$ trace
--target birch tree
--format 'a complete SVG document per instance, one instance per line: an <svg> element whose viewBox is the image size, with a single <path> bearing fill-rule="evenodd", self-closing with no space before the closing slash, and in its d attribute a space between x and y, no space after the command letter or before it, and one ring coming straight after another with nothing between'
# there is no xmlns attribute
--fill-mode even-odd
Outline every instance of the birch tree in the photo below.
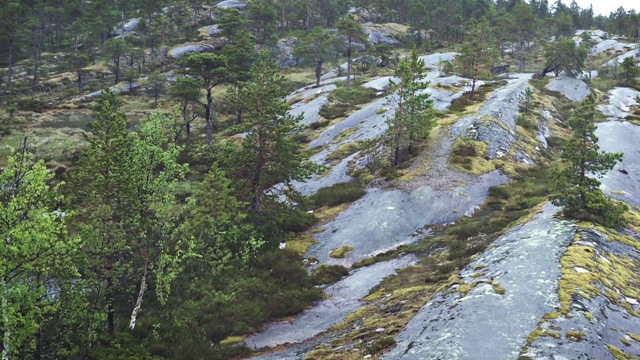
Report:
<svg viewBox="0 0 640 360"><path fill-rule="evenodd" d="M37 359L41 353L41 344L40 337L43 316L53 301L48 294L47 283L63 260L73 254L78 245L66 237L66 220L69 214L57 208L56 204L61 200L56 186L52 188L47 184L53 176L46 168L42 160L38 160L23 147L19 150L11 153L5 166L0 171L0 238L3 244L0 248L0 331L2 331L2 359L7 360L13 358L20 359L32 356ZM73 267L67 266L64 271L75 273Z"/></svg>

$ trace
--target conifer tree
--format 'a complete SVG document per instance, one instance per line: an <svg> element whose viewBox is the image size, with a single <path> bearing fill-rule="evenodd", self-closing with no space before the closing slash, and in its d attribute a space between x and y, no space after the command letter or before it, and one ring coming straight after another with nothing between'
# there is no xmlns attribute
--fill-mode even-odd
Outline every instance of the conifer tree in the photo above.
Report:
<svg viewBox="0 0 640 360"><path fill-rule="evenodd" d="M302 180L309 176L313 168L308 164L304 164L300 153L301 145L292 139L293 134L302 129L299 124L300 118L296 118L287 113L290 108L285 99L286 94L283 89L284 77L278 73L277 66L269 58L268 53L263 52L251 71L252 80L244 85L239 98L243 100L245 120L242 125L249 132L242 144L237 163L239 167L239 178L246 182L242 188L246 190L248 201L253 212L258 212L265 209L270 188L279 183L288 183L294 180Z"/></svg>
<svg viewBox="0 0 640 360"><path fill-rule="evenodd" d="M346 88L350 89L352 66L352 48L353 42L359 41L362 42L366 42L366 35L362 25L352 16L350 15L339 20L336 26L340 34L346 38L347 42L346 51L347 49L347 73Z"/></svg>
<svg viewBox="0 0 640 360"><path fill-rule="evenodd" d="M635 79L640 71L636 64L634 57L626 57L621 64L622 74L623 78L622 85L625 86L633 86L636 81Z"/></svg>
<svg viewBox="0 0 640 360"><path fill-rule="evenodd" d="M462 65L462 67L471 71L472 83L472 87L468 99L472 99L475 92L477 79L479 75L480 67L489 65L497 59L498 54L495 40L492 35L493 31L487 20L483 17L479 21L472 23L468 34L462 46L461 51L462 55L459 57L459 61Z"/></svg>
<svg viewBox="0 0 640 360"><path fill-rule="evenodd" d="M228 61L226 57L221 55L210 53L193 53L185 56L180 62L181 67L185 70L185 74L195 77L200 80L201 86L206 92L206 102L202 104L205 110L205 118L207 126L206 132L207 138L207 143L210 144L213 140L213 133L215 130L215 123L213 111L213 88L218 85L228 81Z"/></svg>
<svg viewBox="0 0 640 360"><path fill-rule="evenodd" d="M617 163L622 160L622 153L609 153L600 151L597 144L598 140L595 134L595 99L594 95L589 95L578 107L568 121L573 135L564 146L560 158L566 162L566 166L554 172L554 192L551 198L554 205L564 207L563 211L566 216L574 218L594 220L606 226L616 226L624 222L621 216L628 208L624 203L615 203L606 197L599 187L600 183L599 179Z"/></svg>
<svg viewBox="0 0 640 360"><path fill-rule="evenodd" d="M316 87L320 86L320 82L322 74L322 68L324 64L336 58L338 54L338 47L341 40L338 38L328 29L317 27L297 41L294 50L296 57L303 59L303 63L311 65L314 67L316 79Z"/></svg>
<svg viewBox="0 0 640 360"><path fill-rule="evenodd" d="M400 163L402 150L407 147L410 152L417 140L427 137L435 124L432 110L433 104L429 94L425 92L430 82L423 81L426 75L425 64L418 56L415 46L409 57L401 60L393 74L400 80L396 83L390 81L391 88L395 93L392 101L396 104L396 109L393 115L386 120L388 125L387 144L392 152L391 159L391 165L395 167Z"/></svg>

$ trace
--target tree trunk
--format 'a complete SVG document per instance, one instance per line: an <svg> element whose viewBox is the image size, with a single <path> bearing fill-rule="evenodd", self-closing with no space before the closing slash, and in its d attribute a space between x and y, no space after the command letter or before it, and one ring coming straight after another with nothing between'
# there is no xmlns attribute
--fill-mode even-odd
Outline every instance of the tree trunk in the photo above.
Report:
<svg viewBox="0 0 640 360"><path fill-rule="evenodd" d="M243 113L242 109L237 109L236 112L236 120L235 122L237 125L242 124L243 120Z"/></svg>
<svg viewBox="0 0 640 360"><path fill-rule="evenodd" d="M351 40L352 42L351 36L348 36L348 46L347 53L348 57L347 68L347 73L346 88L350 90L351 70Z"/></svg>
<svg viewBox="0 0 640 360"><path fill-rule="evenodd" d="M214 126L212 110L213 101L212 94L212 88L207 88L207 103L205 107L206 123L206 128L207 144L211 144L213 139Z"/></svg>
<svg viewBox="0 0 640 360"><path fill-rule="evenodd" d="M6 281L4 277L1 282L2 290L1 288L2 294L1 304L2 310L2 321L4 329L3 341L2 348L2 360L9 360L11 336L11 333L9 323L9 315L7 294L8 292Z"/></svg>
<svg viewBox="0 0 640 360"><path fill-rule="evenodd" d="M253 204L253 211L258 212L262 207L262 199L263 195L262 190L260 184L262 172L266 162L265 157L265 153L266 141L263 129L260 129L258 136L258 162L254 174L252 182L254 194Z"/></svg>
<svg viewBox="0 0 640 360"><path fill-rule="evenodd" d="M13 56L13 48L14 42L13 35L12 33L9 37L8 61L8 70L7 85L10 86L12 85L12 76Z"/></svg>
<svg viewBox="0 0 640 360"><path fill-rule="evenodd" d="M322 60L318 60L317 62L316 60L315 76L316 74L316 87L319 87L320 85L321 78L322 74L322 68L323 62Z"/></svg>
<svg viewBox="0 0 640 360"><path fill-rule="evenodd" d="M106 280L107 285L106 291L107 313L107 319L108 331L109 335L113 337L115 332L115 327L114 312L115 314L114 305L113 282L112 276L108 276Z"/></svg>
<svg viewBox="0 0 640 360"><path fill-rule="evenodd" d="M478 65L477 61L474 61L473 64L474 71L473 73L472 88L470 93L469 100L472 100L475 92L477 78L478 72Z"/></svg>
<svg viewBox="0 0 640 360"><path fill-rule="evenodd" d="M145 260L143 275L140 284L140 288L136 303L131 315L129 327L132 331L134 329L136 324L138 313L141 309L144 293L146 289L147 276L148 272L147 260Z"/></svg>

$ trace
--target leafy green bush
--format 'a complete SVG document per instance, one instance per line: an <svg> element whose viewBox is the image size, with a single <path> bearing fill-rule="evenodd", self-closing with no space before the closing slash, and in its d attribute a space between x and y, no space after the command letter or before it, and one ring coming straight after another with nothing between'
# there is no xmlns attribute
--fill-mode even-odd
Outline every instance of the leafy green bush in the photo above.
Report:
<svg viewBox="0 0 640 360"><path fill-rule="evenodd" d="M329 284L337 281L341 279L349 274L349 270L343 266L337 265L321 265L313 271L311 275L312 281L315 285L320 285Z"/></svg>
<svg viewBox="0 0 640 360"><path fill-rule="evenodd" d="M309 197L317 207L326 206L336 206L345 203L352 202L357 200L366 194L366 192L362 186L356 182L350 182L346 183L340 183L324 188L320 189L314 194Z"/></svg>

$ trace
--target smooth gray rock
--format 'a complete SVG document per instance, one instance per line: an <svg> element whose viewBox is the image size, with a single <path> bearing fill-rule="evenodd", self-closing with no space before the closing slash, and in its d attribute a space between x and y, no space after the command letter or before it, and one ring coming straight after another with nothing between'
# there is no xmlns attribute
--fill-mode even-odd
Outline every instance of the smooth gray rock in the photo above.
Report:
<svg viewBox="0 0 640 360"><path fill-rule="evenodd" d="M286 100L290 100L296 97L295 101L301 101L310 97L321 94L330 92L338 88L335 84L328 84L318 88L311 86L306 86L297 90L286 96Z"/></svg>
<svg viewBox="0 0 640 360"><path fill-rule="evenodd" d="M378 91L386 91L390 84L390 81L399 82L399 78L398 78L394 76L382 76L384 77L380 77L373 79L366 83L361 85L362 87L374 89Z"/></svg>
<svg viewBox="0 0 640 360"><path fill-rule="evenodd" d="M300 123L306 125L310 125L311 123L318 122L321 118L319 112L323 106L329 103L328 95L323 94L312 100L308 102L304 103L298 103L294 104L289 112L292 116L296 117L302 115L303 117Z"/></svg>
<svg viewBox="0 0 640 360"><path fill-rule="evenodd" d="M243 8L247 6L247 4L241 1L235 0L223 0L225 1L220 2L215 6L218 8L234 8L239 9Z"/></svg>
<svg viewBox="0 0 640 360"><path fill-rule="evenodd" d="M509 79L507 85L494 91L481 107L476 115L472 115L459 119L450 129L452 135L457 136L466 136L476 140L486 142L489 146L488 155L491 159L495 159L499 151L508 151L511 146L516 140L516 120L519 114L519 109L524 101L524 93L527 88L532 88L527 82L533 74L512 74L512 78ZM483 117L487 117L494 120L487 119Z"/></svg>
<svg viewBox="0 0 640 360"><path fill-rule="evenodd" d="M630 107L634 105L639 105L637 100L640 96L640 92L636 90L628 88L614 88L608 92L609 98L609 104L597 106L597 109L607 116L612 118L623 119L629 115Z"/></svg>
<svg viewBox="0 0 640 360"><path fill-rule="evenodd" d="M450 223L457 220L465 214L469 215L488 197L488 188L508 182L508 178L498 170L478 177L475 182L454 187L450 190L434 190L429 186L424 186L412 191L395 190L369 189L366 195L354 203L331 222L319 228L326 231L313 235L318 242L309 249L308 255L313 255L322 263L348 266L363 259L419 240L415 233L424 230L425 225ZM345 245L354 246L354 250L348 253L344 259L336 259L329 257L329 251Z"/></svg>
<svg viewBox="0 0 640 360"><path fill-rule="evenodd" d="M636 58L640 57L640 48L636 48L614 58L610 60L603 64L605 66L615 66L616 64L620 64L627 58L632 57Z"/></svg>
<svg viewBox="0 0 640 360"><path fill-rule="evenodd" d="M380 110L385 107L389 100L385 98L381 98L367 105L350 116L325 130L319 137L310 142L309 147L314 148L328 144L344 130L358 126L362 123L366 122L369 129L373 130L377 127L381 126L384 122L385 117L384 113L380 113Z"/></svg>
<svg viewBox="0 0 640 360"><path fill-rule="evenodd" d="M449 61L453 61L460 53L452 52L446 53L436 53L422 56L418 57L425 62L426 67L431 69L440 67L441 62Z"/></svg>
<svg viewBox="0 0 640 360"><path fill-rule="evenodd" d="M605 40L609 38L609 34L607 32L600 30L578 30L575 32L575 36L581 36L585 33L590 36L594 36L599 38Z"/></svg>
<svg viewBox="0 0 640 360"><path fill-rule="evenodd" d="M590 94L590 90L587 84L583 81L579 79L562 75L555 78L549 82L546 86L546 88L553 91L557 91L561 93L571 101L581 101Z"/></svg>
<svg viewBox="0 0 640 360"><path fill-rule="evenodd" d="M359 151L341 160L337 165L332 166L328 173L317 175L310 179L304 182L293 181L293 185L302 195L310 195L318 191L319 189L327 187L340 183L350 182L354 180L349 174L350 167L356 160L355 158L359 155Z"/></svg>
<svg viewBox="0 0 640 360"><path fill-rule="evenodd" d="M216 24L208 26L206 26L198 29L199 32L204 32L206 31L209 36L215 36L220 35L223 31L223 30L218 28L220 27Z"/></svg>
<svg viewBox="0 0 640 360"><path fill-rule="evenodd" d="M391 45L398 45L402 43L402 38L404 34L399 33L396 28L395 30L392 24L374 24L369 22L362 25L367 36L369 41L372 45L384 44Z"/></svg>
<svg viewBox="0 0 640 360"><path fill-rule="evenodd" d="M624 154L622 162L618 163L615 168L607 173L600 179L601 183L601 188L607 195L624 201L633 206L640 206L640 151L638 146L640 137L640 127L629 122L611 121L597 124L596 136L599 138L598 144L603 151L612 152L621 152Z"/></svg>
<svg viewBox="0 0 640 360"><path fill-rule="evenodd" d="M179 45L173 48L168 51L168 55L173 58L178 58L183 56L188 53L193 53L214 52L217 48L212 45L195 43L193 44L185 44Z"/></svg>
<svg viewBox="0 0 640 360"><path fill-rule="evenodd" d="M620 305L611 301L603 294L587 298L577 295L571 297L570 316L561 316L555 319L542 320L541 329L554 332L563 335L569 330L578 332L584 335L580 341L573 341L563 336L558 339L544 336L540 336L522 351L521 355L528 359L585 359L612 360L617 359L605 346L610 344L630 355L627 359L637 359L640 355L640 344L629 337L626 333L640 334L640 324L637 317L632 315ZM636 249L618 242L608 240L606 235L590 229L583 229L579 231L580 240L579 245L590 247L590 252L595 254L605 262L610 262L606 258L609 254L637 261L640 254ZM617 289L609 289L610 293L619 295L620 302L624 303L636 312L640 310L637 299L624 298ZM596 288L604 294L605 289L602 284L595 284ZM585 313L590 313L592 320L586 318ZM626 269L630 271L638 271L637 267ZM637 240L640 234L631 233ZM620 341L626 338L628 345Z"/></svg>
<svg viewBox="0 0 640 360"><path fill-rule="evenodd" d="M590 54L595 55L610 50L616 52L620 52L625 51L630 49L634 49L638 46L635 44L621 43L613 39L608 39L610 40L605 40L593 46L590 50Z"/></svg>
<svg viewBox="0 0 640 360"><path fill-rule="evenodd" d="M559 209L548 204L543 207L543 212L526 224L517 226L495 241L492 246L461 271L460 276L468 284L477 284L463 298L455 287L437 295L425 305L396 338L397 346L381 359L480 360L516 359L531 332L535 329L540 318L545 314L554 310L558 303L557 282L560 276L560 258L573 238L576 226L568 222L552 217ZM497 294L490 283L497 283L505 289L505 294ZM479 271L473 268L480 265L485 267Z"/></svg>
<svg viewBox="0 0 640 360"><path fill-rule="evenodd" d="M245 344L252 349L257 349L289 343L298 343L317 335L329 329L329 327L344 320L347 315L364 305L360 300L370 292L372 288L378 284L386 277L395 273L396 269L401 269L411 265L416 261L415 256L412 255L379 263L352 271L350 275L342 280L327 287L324 292L330 297L323 300L291 321L271 323L264 331L248 337L244 340ZM268 356L262 359L273 359Z"/></svg>
<svg viewBox="0 0 640 360"><path fill-rule="evenodd" d="M139 25L142 20L141 18L136 18L128 20L116 29L111 35L112 36L116 37L125 36L134 31L138 28Z"/></svg>

